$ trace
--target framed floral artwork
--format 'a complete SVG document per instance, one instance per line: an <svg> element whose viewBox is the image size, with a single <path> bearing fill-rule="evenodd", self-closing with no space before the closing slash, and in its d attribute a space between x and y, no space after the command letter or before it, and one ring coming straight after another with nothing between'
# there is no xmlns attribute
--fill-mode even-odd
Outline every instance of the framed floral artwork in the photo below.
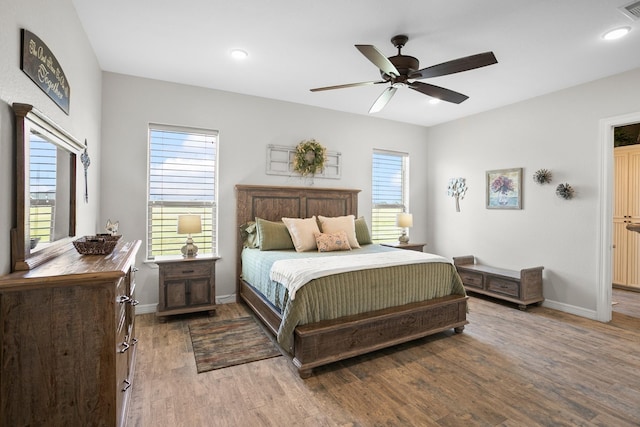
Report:
<svg viewBox="0 0 640 427"><path fill-rule="evenodd" d="M487 179L486 202L487 209L522 209L522 168L513 168L511 169L506 169L487 171L486 174Z"/></svg>

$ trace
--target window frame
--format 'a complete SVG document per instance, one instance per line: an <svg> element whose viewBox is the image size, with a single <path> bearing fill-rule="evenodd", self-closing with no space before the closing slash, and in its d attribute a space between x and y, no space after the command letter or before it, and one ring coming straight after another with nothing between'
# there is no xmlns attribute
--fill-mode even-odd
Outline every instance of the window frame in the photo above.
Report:
<svg viewBox="0 0 640 427"><path fill-rule="evenodd" d="M409 207L409 182L410 158L409 153L397 151L378 149L374 149L372 155L372 176L371 180L372 186L371 231L373 243L379 243L397 241L402 232L402 228L397 226L395 221L398 213L405 212L410 212ZM376 182L376 156L385 156L401 158L400 174L401 184L400 182L401 199L400 203L376 203L377 191L378 184ZM393 221L393 225L381 225L380 223L386 220L386 222ZM392 212L380 213L381 209L390 210Z"/></svg>
<svg viewBox="0 0 640 427"><path fill-rule="evenodd" d="M198 254L209 253L217 256L219 246L218 242L219 182L219 159L220 133L216 130L183 126L150 123L148 127L147 146L147 184L146 207L146 259L151 262L158 256L172 255L181 256L180 248L185 244L187 236L177 234L177 216L183 214L202 214L202 232L192 236L194 242L199 248ZM204 161L212 161L212 176L213 182L211 190L212 200L152 200L152 178L153 166L159 162L153 162L152 139L154 132L185 134L185 140L191 135L213 139L214 148L211 152L211 158L205 158ZM158 253L154 253L154 247L153 216L154 208L166 209L175 212L169 216L176 216L159 225L170 231L162 231L162 239L172 240L167 245L171 249L163 249ZM187 157L177 157L178 160L190 159ZM188 167L178 172L189 172ZM188 186L187 182L183 182L183 186ZM201 179L206 180L204 175ZM202 151L206 151L203 146ZM180 186L176 191L180 191ZM204 195L200 194L195 197Z"/></svg>

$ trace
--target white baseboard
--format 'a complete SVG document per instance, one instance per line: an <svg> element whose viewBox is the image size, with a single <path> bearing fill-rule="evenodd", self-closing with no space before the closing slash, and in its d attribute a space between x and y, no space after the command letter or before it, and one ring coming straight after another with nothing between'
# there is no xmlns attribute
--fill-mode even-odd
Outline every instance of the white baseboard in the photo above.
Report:
<svg viewBox="0 0 640 427"><path fill-rule="evenodd" d="M541 304L545 307L553 309L593 320L597 320L597 314L595 310L589 310L584 308L571 305L547 299Z"/></svg>
<svg viewBox="0 0 640 427"><path fill-rule="evenodd" d="M152 304L139 304L135 307L135 311L136 315L155 313L157 309L157 302ZM216 296L216 303L219 304L231 303L236 302L236 294L229 295Z"/></svg>

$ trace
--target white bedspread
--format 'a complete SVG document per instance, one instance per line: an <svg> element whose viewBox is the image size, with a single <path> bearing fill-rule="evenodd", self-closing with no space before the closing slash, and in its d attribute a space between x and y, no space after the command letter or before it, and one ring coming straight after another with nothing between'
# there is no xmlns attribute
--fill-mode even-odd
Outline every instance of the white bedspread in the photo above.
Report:
<svg viewBox="0 0 640 427"><path fill-rule="evenodd" d="M427 253L409 250L400 250L376 253L340 255L318 258L309 258L282 260L275 261L270 271L270 279L285 285L288 290L289 298L293 300L297 291L305 284L314 279L326 276L345 272L410 264L434 262L452 263L451 261L441 256Z"/></svg>

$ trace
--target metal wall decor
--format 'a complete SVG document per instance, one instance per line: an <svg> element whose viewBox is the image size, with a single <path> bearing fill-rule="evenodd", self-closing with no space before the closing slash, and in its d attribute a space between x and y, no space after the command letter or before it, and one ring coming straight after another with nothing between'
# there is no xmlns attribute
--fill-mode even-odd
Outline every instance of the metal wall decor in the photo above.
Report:
<svg viewBox="0 0 640 427"><path fill-rule="evenodd" d="M448 186L448 195L455 198L456 212L460 212L459 200L464 198L468 187L466 185L466 179L459 177L457 178L450 178Z"/></svg>
<svg viewBox="0 0 640 427"><path fill-rule="evenodd" d="M552 174L550 170L544 169L539 169L534 173L533 177L534 181L538 184L543 184L550 183L552 180Z"/></svg>
<svg viewBox="0 0 640 427"><path fill-rule="evenodd" d="M85 145L84 150L80 157L82 163L84 168L85 189L85 193L84 200L85 198L85 203L88 203L88 182L87 171L90 164L90 158L88 154L87 148L88 146L86 138L85 140Z"/></svg>
<svg viewBox="0 0 640 427"><path fill-rule="evenodd" d="M557 186L556 191L556 195L561 198L567 200L572 199L574 195L574 189L567 183L562 184L562 183Z"/></svg>

